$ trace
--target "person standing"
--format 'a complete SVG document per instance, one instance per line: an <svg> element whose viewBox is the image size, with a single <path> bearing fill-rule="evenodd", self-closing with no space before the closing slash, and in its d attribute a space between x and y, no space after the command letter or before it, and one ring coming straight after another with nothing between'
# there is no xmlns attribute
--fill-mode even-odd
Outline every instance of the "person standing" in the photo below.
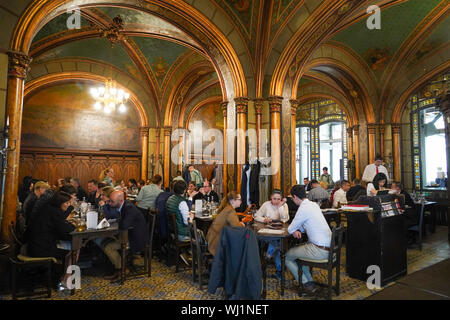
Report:
<svg viewBox="0 0 450 320"><path fill-rule="evenodd" d="M365 167L362 178L362 181L368 183L372 182L374 178L378 173L382 173L387 177L389 176L388 172L385 166L382 165L383 161L383 158L379 155L377 155L373 164L370 164Z"/></svg>
<svg viewBox="0 0 450 320"><path fill-rule="evenodd" d="M203 179L201 173L196 169L195 169L193 165L191 165L189 166L190 178L191 178L190 181L193 181L197 187L202 187L203 181Z"/></svg>
<svg viewBox="0 0 450 320"><path fill-rule="evenodd" d="M319 182L321 182L323 181L327 183L328 187L329 188L333 188L334 184L332 177L328 172L328 168L327 167L323 167L323 173L319 178Z"/></svg>

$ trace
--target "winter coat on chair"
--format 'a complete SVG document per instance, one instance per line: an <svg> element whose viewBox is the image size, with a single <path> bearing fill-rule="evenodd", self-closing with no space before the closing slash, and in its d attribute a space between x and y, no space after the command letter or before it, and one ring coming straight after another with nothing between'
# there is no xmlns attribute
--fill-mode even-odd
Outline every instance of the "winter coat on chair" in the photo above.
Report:
<svg viewBox="0 0 450 320"><path fill-rule="evenodd" d="M244 298L249 299L260 299L262 287L262 274L258 243L256 235L254 231L247 228L233 227L224 227L221 232L213 262L208 288L208 292L214 294L219 287L223 287L227 298L236 299Z"/></svg>

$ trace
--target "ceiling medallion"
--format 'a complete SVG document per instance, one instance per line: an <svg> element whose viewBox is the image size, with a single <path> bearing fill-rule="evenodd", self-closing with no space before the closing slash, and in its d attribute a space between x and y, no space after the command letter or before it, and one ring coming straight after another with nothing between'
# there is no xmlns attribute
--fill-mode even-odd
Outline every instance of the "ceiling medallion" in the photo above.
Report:
<svg viewBox="0 0 450 320"><path fill-rule="evenodd" d="M112 45L119 43L119 42L124 40L125 36L122 34L124 27L123 29L123 24L124 24L122 19L119 15L112 19L113 20L108 29L104 29L98 30L101 32L102 36L106 38L110 41Z"/></svg>

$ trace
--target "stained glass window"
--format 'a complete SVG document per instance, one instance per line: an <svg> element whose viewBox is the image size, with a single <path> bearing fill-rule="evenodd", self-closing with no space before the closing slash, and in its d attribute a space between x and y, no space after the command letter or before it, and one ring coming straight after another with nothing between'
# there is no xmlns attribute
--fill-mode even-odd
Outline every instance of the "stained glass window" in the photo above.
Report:
<svg viewBox="0 0 450 320"><path fill-rule="evenodd" d="M346 125L347 118L342 109L333 100L322 100L300 105L297 111L297 126L296 135L299 142L296 152L297 181L302 182L305 177L312 179L318 179L322 172L322 167L327 166L334 181L348 178L347 162L348 158L347 148Z"/></svg>

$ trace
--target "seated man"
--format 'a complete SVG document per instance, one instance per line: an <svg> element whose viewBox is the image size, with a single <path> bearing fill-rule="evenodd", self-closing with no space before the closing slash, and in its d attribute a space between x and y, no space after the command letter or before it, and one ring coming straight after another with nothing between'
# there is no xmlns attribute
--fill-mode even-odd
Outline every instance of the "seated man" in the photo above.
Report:
<svg viewBox="0 0 450 320"><path fill-rule="evenodd" d="M89 196L87 192L82 188L80 184L80 180L77 178L71 178L70 180L70 184L71 184L76 188L77 194L76 192L76 197L80 200L85 200L86 202Z"/></svg>
<svg viewBox="0 0 450 320"><path fill-rule="evenodd" d="M119 190L114 190L110 196L110 206L113 208L118 208L120 213L119 228L121 230L128 230L128 237L131 257L144 250L148 239L148 230L142 213L131 203L125 200L125 196L123 192ZM105 277L105 279L111 280L111 282L115 282L120 279L121 263L121 257L118 251L121 247L120 242L115 240L105 245L104 251L113 264L116 270L112 276Z"/></svg>
<svg viewBox="0 0 450 320"><path fill-rule="evenodd" d="M139 192L137 198L136 197L137 205L138 209L143 213L146 218L147 216L147 212L149 208L156 208L155 200L159 194L163 192L161 188L162 184L162 179L161 175L157 174L152 177L152 183L149 185L143 186Z"/></svg>
<svg viewBox="0 0 450 320"><path fill-rule="evenodd" d="M33 190L34 188L33 192L28 195L23 204L23 210L26 222L27 225L29 221L29 217L30 217L35 204L40 197L49 189L50 189L50 185L47 183L43 181L39 181L34 184Z"/></svg>
<svg viewBox="0 0 450 320"><path fill-rule="evenodd" d="M311 184L312 188L307 197L309 200L314 201L320 201L325 199L329 199L329 194L326 190L321 187L319 182L317 180L313 179L312 181L311 179Z"/></svg>
<svg viewBox="0 0 450 320"><path fill-rule="evenodd" d="M334 193L333 202L333 208L337 208L341 206L339 205L346 204L347 204L346 192L350 189L350 184L348 180L342 180L340 189L339 189Z"/></svg>
<svg viewBox="0 0 450 320"><path fill-rule="evenodd" d="M173 187L174 195L170 196L167 201L166 205L166 209L169 214L171 213L175 214L175 220L178 233L177 237L179 241L190 241L190 236L188 224L188 219L189 217L193 219L194 215L189 212L188 204L183 196L186 189L186 183L180 180L175 182Z"/></svg>
<svg viewBox="0 0 450 320"><path fill-rule="evenodd" d="M209 201L218 203L219 202L219 198L218 194L214 191L213 191L209 182L205 181L202 188L200 188L198 193L193 197L193 201L195 204L195 200L202 199L206 201L210 200Z"/></svg>
<svg viewBox="0 0 450 320"><path fill-rule="evenodd" d="M321 210L317 204L306 199L306 193L304 187L299 185L294 185L290 191L294 201L299 207L294 219L288 228L288 232L298 239L302 237L301 232L306 232L309 242L306 244L293 247L286 254L286 266L293 275L297 282L302 281L305 289L310 292L314 292L316 288L314 284L313 279L307 266L302 266L302 279L298 279L298 266L295 259L323 260L328 258L330 242L331 242L331 231L323 215Z"/></svg>
<svg viewBox="0 0 450 320"><path fill-rule="evenodd" d="M304 184L306 191L310 191L312 187L311 186L311 180L310 182L308 177L305 177L304 180Z"/></svg>
<svg viewBox="0 0 450 320"><path fill-rule="evenodd" d="M361 180L355 178L353 181L352 185L346 194L347 201L355 201L361 195L366 195L366 190L361 184Z"/></svg>

